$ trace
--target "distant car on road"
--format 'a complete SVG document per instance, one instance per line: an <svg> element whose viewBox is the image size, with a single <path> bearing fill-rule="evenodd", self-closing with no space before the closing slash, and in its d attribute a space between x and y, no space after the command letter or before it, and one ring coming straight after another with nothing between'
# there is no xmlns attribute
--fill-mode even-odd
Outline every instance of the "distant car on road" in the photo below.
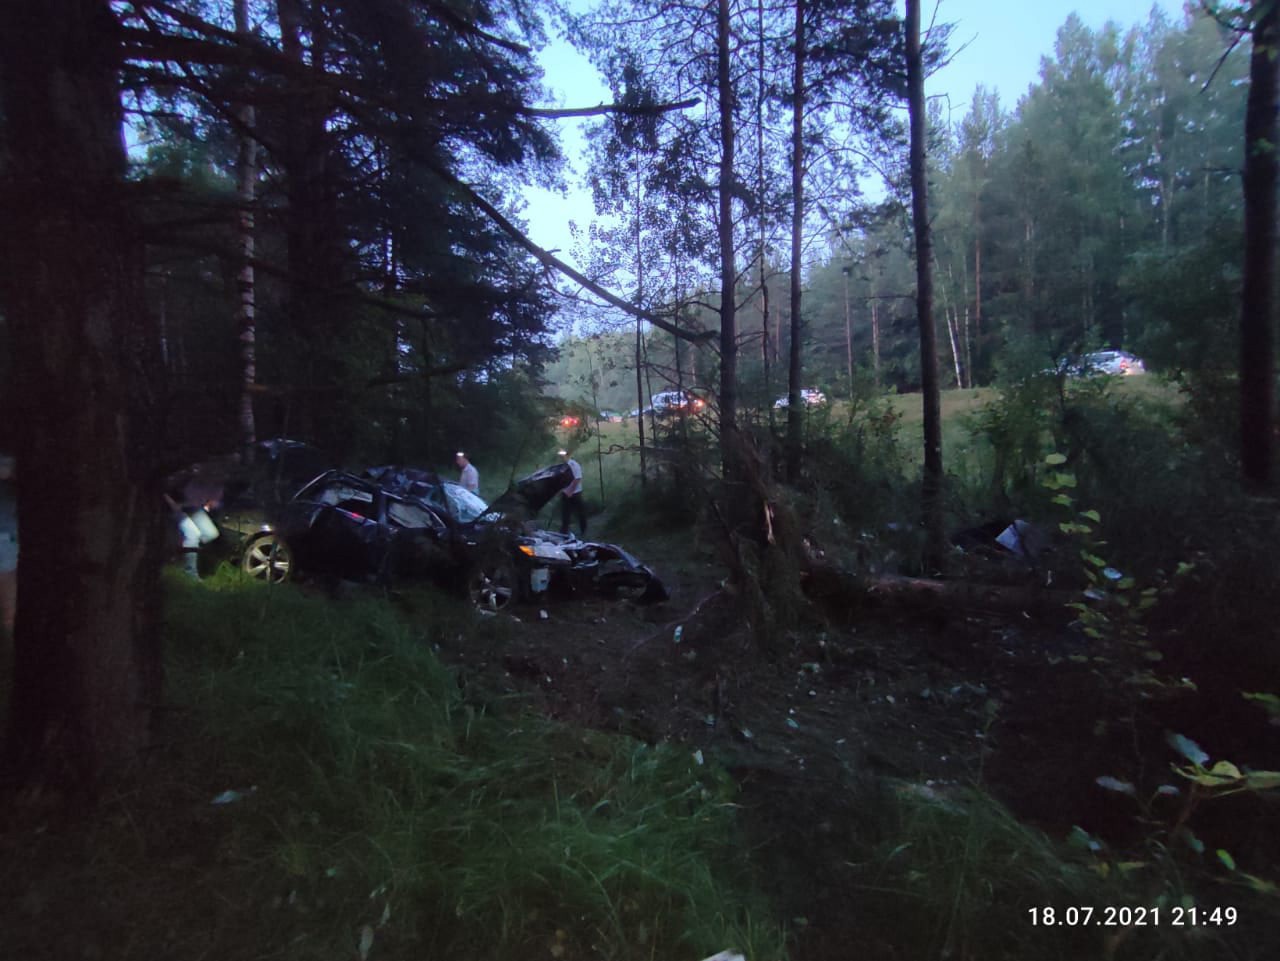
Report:
<svg viewBox="0 0 1280 961"><path fill-rule="evenodd" d="M1055 376L1078 377L1105 376L1127 376L1145 373L1145 365L1141 359L1126 351L1111 349L1088 353L1075 358L1065 357L1059 360L1054 367L1046 368L1042 373Z"/></svg>
<svg viewBox="0 0 1280 961"><path fill-rule="evenodd" d="M652 396L651 401L651 410L655 417L663 417L680 414L695 413L701 413L706 407L706 402L701 398L687 391L679 390L662 391Z"/></svg>
<svg viewBox="0 0 1280 961"><path fill-rule="evenodd" d="M598 415L601 421L612 423L619 423L623 421L624 417L622 413L611 410L601 410Z"/></svg>
<svg viewBox="0 0 1280 961"><path fill-rule="evenodd" d="M801 390L801 398L806 406L817 406L827 403L826 395L820 389L806 388ZM784 395L776 400L774 405L775 409L781 409L789 407L790 400L788 395Z"/></svg>
<svg viewBox="0 0 1280 961"><path fill-rule="evenodd" d="M1082 360L1085 373L1096 373L1123 376L1145 373L1144 361L1132 354L1121 350L1105 350L1084 355Z"/></svg>
<svg viewBox="0 0 1280 961"><path fill-rule="evenodd" d="M562 428L570 429L578 427L580 423L580 418L575 415L567 414L561 417L558 421L558 425Z"/></svg>

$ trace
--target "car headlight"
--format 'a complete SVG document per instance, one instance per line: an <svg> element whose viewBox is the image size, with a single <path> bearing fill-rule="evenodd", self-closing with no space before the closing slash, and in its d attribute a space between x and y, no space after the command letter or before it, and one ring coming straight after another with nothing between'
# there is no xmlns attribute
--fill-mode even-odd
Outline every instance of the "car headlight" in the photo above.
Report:
<svg viewBox="0 0 1280 961"><path fill-rule="evenodd" d="M563 549L556 545L545 543L536 543L532 544L518 544L518 549L527 556L544 560L552 560L567 563L571 563L571 558Z"/></svg>

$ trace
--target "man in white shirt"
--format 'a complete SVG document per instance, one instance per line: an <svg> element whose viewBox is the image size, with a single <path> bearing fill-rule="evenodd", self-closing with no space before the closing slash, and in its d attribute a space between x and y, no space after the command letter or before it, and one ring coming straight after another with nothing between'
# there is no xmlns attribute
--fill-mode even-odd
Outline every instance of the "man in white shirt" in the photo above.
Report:
<svg viewBox="0 0 1280 961"><path fill-rule="evenodd" d="M562 516L561 534L568 534L572 516L575 512L578 518L581 537L585 537L587 525L585 505L582 495L582 469L576 460L571 457L568 451L562 449L558 453L562 461L568 465L572 472L571 480L561 492Z"/></svg>
<svg viewBox="0 0 1280 961"><path fill-rule="evenodd" d="M472 493L478 493L478 471L470 462L465 452L460 451L455 454L455 463L460 469L459 484Z"/></svg>

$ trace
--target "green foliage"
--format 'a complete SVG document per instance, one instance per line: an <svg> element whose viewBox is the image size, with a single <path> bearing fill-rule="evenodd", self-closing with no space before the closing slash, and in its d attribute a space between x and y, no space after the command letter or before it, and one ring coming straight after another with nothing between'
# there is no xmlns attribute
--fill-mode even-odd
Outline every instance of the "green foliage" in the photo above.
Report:
<svg viewBox="0 0 1280 961"><path fill-rule="evenodd" d="M1180 435L1178 413L1170 392L1144 389L1131 378L1117 384L1115 378L1062 379L1046 373L1004 388L994 402L970 418L985 488L997 516L1010 512L1034 520L1062 520L1052 498L1062 493L1099 514L1095 534L1108 543L1107 561L1122 570L1152 574L1188 557L1195 545L1216 537L1204 521L1206 504L1230 498L1230 487L1214 465ZM1065 469L1045 464L1044 458L1051 451L1062 455ZM1180 518L1177 524L1167 523L1170 515Z"/></svg>
<svg viewBox="0 0 1280 961"><path fill-rule="evenodd" d="M927 787L903 785L891 805L892 819L880 829L885 833L860 860L867 866L863 909L875 917L881 930L892 931L893 942L904 957L931 957L1081 959L1098 957L1101 939L1098 930L1047 928L1032 923L1030 911L1049 905L1120 903L1124 888L1099 878L1086 862L1040 832L1019 822L994 798L978 789L941 793Z"/></svg>
<svg viewBox="0 0 1280 961"><path fill-rule="evenodd" d="M1194 900L1181 893L1187 875L1226 871L1217 879L1238 886L1271 901L1255 904L1255 909L1280 918L1280 886L1273 880L1240 870L1232 853L1217 847L1212 860L1203 857L1208 848L1194 830L1193 817L1203 803L1232 795L1243 794L1263 795L1280 790L1280 771L1242 769L1228 760L1213 760L1196 742L1181 734L1169 732L1165 742L1185 762L1169 764L1181 785L1163 783L1151 790L1107 775L1095 779L1102 789L1130 797L1144 830L1142 860L1125 862L1126 868L1160 892L1160 903L1194 904ZM1109 865L1116 866L1116 857L1098 842L1093 847Z"/></svg>
<svg viewBox="0 0 1280 961"><path fill-rule="evenodd" d="M1188 401L1183 413L1187 437L1219 457L1234 457L1239 410L1236 378L1239 350L1239 225L1231 222L1213 225L1196 244L1138 256L1132 261L1126 282L1138 307L1140 335L1135 344L1152 366L1165 371L1183 391Z"/></svg>
<svg viewBox="0 0 1280 961"><path fill-rule="evenodd" d="M1103 556L1107 543L1098 537L1103 519L1097 510L1079 508L1072 492L1077 486L1074 474L1063 469L1068 457L1060 453L1047 455L1044 462L1049 469L1042 483L1053 495L1051 500L1069 519L1058 522L1058 530L1066 536L1082 562L1080 570L1086 585L1080 599L1066 605L1077 613L1077 621L1086 636L1095 641L1118 642L1140 658L1158 662L1163 656L1149 644L1145 615L1157 602L1160 589L1152 586L1138 592L1135 579L1110 566Z"/></svg>
<svg viewBox="0 0 1280 961"><path fill-rule="evenodd" d="M868 378L855 382L859 389L839 419L828 410L809 415L807 427L807 502L802 513L808 530L828 552L849 552L848 566L850 570L918 565L922 543L918 526L918 485L909 479L910 454L902 427L902 416L889 398L874 391Z"/></svg>
<svg viewBox="0 0 1280 961"><path fill-rule="evenodd" d="M1018 504L1028 511L1041 500L1041 466L1050 425L1056 389L1051 377L1034 377L1003 389L996 400L968 418L970 432L987 451L986 460L980 468L988 479L990 500L997 509Z"/></svg>
<svg viewBox="0 0 1280 961"><path fill-rule="evenodd" d="M6 927L24 958L82 957L86 944L113 958L190 957L199 951L227 959L351 957L359 944L372 940L371 957L610 958L702 957L732 945L755 957L782 957L781 932L747 882L734 826L734 790L726 774L681 750L573 729L521 714L492 714L465 700L455 680L430 653L434 639L459 644L502 625L425 596L413 605L427 616L412 623L381 599L330 602L221 575L198 585L170 582L167 614L172 690L182 735L77 837L29 837L24 857L30 901L46 908ZM68 858L80 844L94 853L67 884ZM72 930L58 930L70 910L80 918ZM6 911L23 910L14 895Z"/></svg>

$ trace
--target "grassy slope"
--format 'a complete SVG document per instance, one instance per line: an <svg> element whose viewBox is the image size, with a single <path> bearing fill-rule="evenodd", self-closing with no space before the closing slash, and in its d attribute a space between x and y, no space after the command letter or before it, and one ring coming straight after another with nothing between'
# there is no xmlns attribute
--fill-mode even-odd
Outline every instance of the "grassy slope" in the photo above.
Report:
<svg viewBox="0 0 1280 961"><path fill-rule="evenodd" d="M734 839L731 782L680 748L655 748L510 712L495 716L463 701L457 683L429 651L432 633L506 629L428 595L417 629L381 598L335 603L290 589L267 589L225 575L203 585L169 582L170 698L163 745L144 767L86 819L57 823L55 810L27 800L8 812L0 853L0 921L14 957L28 958L332 958L369 957L506 958L699 958L734 945L760 958L782 956L782 933L744 878ZM228 790L237 792L230 804L213 803Z"/></svg>

